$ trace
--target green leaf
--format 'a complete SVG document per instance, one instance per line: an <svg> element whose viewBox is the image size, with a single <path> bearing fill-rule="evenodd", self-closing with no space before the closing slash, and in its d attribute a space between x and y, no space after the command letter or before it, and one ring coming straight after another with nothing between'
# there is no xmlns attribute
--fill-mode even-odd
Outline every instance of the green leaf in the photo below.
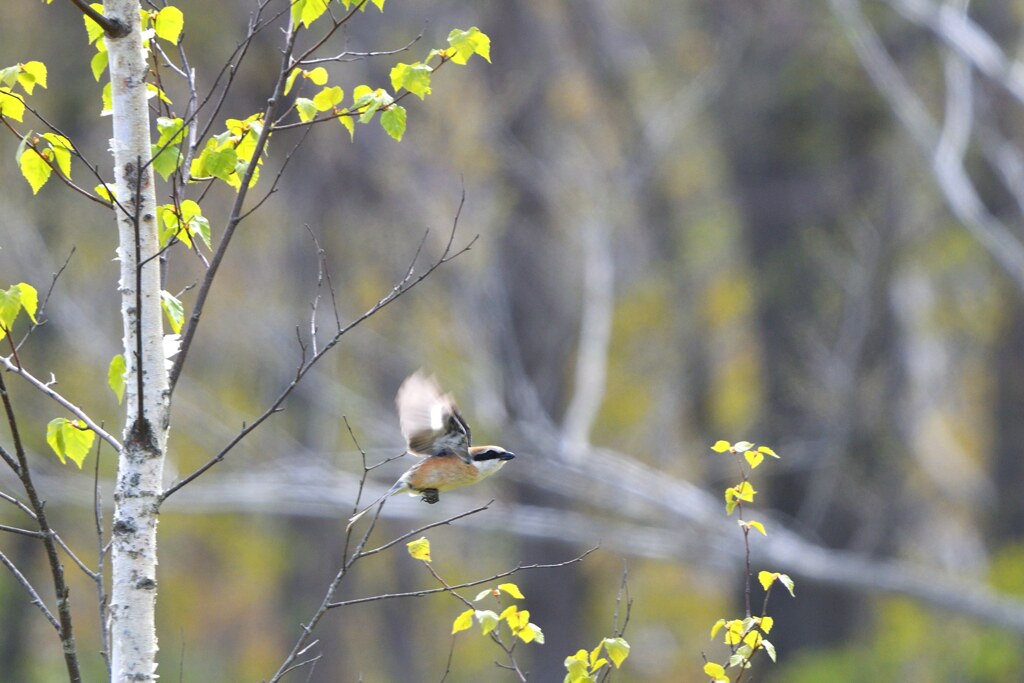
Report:
<svg viewBox="0 0 1024 683"><path fill-rule="evenodd" d="M5 290L0 290L0 339L6 336L6 332L11 330L20 311L24 309L31 319L36 323L35 314L38 296L34 287L25 283L18 283Z"/></svg>
<svg viewBox="0 0 1024 683"><path fill-rule="evenodd" d="M413 64L398 63L390 72L391 83L395 92L402 88L408 90L422 99L431 92L431 75L434 69L426 64L417 62Z"/></svg>
<svg viewBox="0 0 1024 683"><path fill-rule="evenodd" d="M457 64L464 65L476 53L490 63L490 38L475 26L465 30L454 29L450 32L448 38L448 43L454 51L451 56L451 61Z"/></svg>
<svg viewBox="0 0 1024 683"><path fill-rule="evenodd" d="M81 469L82 465L95 438L95 433L79 420L70 421L65 418L56 418L48 423L47 430L47 442L57 455L62 464L66 464L66 459L70 459Z"/></svg>
<svg viewBox="0 0 1024 683"><path fill-rule="evenodd" d="M468 609L463 612L454 620L451 633L455 634L461 631L467 630L471 627L475 611L472 609Z"/></svg>
<svg viewBox="0 0 1024 683"><path fill-rule="evenodd" d="M102 27L87 15L83 15L88 37L88 43L92 44L98 39L103 36L104 32ZM104 15L104 6L100 3L91 3L89 6L99 14Z"/></svg>
<svg viewBox="0 0 1024 683"><path fill-rule="evenodd" d="M161 149L159 145L151 145L151 154L155 155L152 159L153 168L162 178L165 181L177 170L185 158L177 146L169 146Z"/></svg>
<svg viewBox="0 0 1024 683"><path fill-rule="evenodd" d="M343 100L344 92L339 86L325 87L318 93L314 97L312 101L315 108L319 111L328 111Z"/></svg>
<svg viewBox="0 0 1024 683"><path fill-rule="evenodd" d="M154 28L157 36L162 39L174 44L178 43L184 24L184 16L181 10L176 7L169 6L161 9L157 12Z"/></svg>
<svg viewBox="0 0 1024 683"><path fill-rule="evenodd" d="M117 398L119 404L122 403L125 386L125 381L126 363L123 354L117 354L112 359L108 367L108 385L114 393Z"/></svg>
<svg viewBox="0 0 1024 683"><path fill-rule="evenodd" d="M230 147L211 151L206 155L205 168L207 172L215 177L225 180L234 172L238 160L236 151Z"/></svg>
<svg viewBox="0 0 1024 683"><path fill-rule="evenodd" d="M181 118L158 117L156 121L159 138L156 144L162 146L170 144L177 145L184 141L187 134L188 129Z"/></svg>
<svg viewBox="0 0 1024 683"><path fill-rule="evenodd" d="M0 69L0 85L4 86L11 89L17 81L17 75L20 73L21 67L17 64Z"/></svg>
<svg viewBox="0 0 1024 683"><path fill-rule="evenodd" d="M401 140L406 129L406 109L399 105L393 105L381 114L380 123L386 132L397 141Z"/></svg>
<svg viewBox="0 0 1024 683"><path fill-rule="evenodd" d="M37 61L23 63L16 79L28 95L32 95L34 88L37 84L44 88L47 88L47 70L44 63Z"/></svg>
<svg viewBox="0 0 1024 683"><path fill-rule="evenodd" d="M161 291L161 303L162 307L174 333L179 335L184 321L184 314L182 302L167 291Z"/></svg>
<svg viewBox="0 0 1024 683"><path fill-rule="evenodd" d="M26 147L19 156L18 161L23 176L31 186L33 194L37 194L41 187L46 184L52 172L52 169L45 159L34 148Z"/></svg>
<svg viewBox="0 0 1024 683"><path fill-rule="evenodd" d="M494 612L490 610L483 610L481 611L476 611L475 615L482 628L482 635L485 635L496 628L500 622L498 615Z"/></svg>
<svg viewBox="0 0 1024 683"><path fill-rule="evenodd" d="M316 116L317 112L317 108L313 100L299 97L295 101L295 106L301 122L307 122L313 120Z"/></svg>
<svg viewBox="0 0 1024 683"><path fill-rule="evenodd" d="M620 667L622 663L628 656L630 652L630 647L627 641L619 636L615 638L605 638L602 642L608 655L616 668Z"/></svg>
<svg viewBox="0 0 1024 683"><path fill-rule="evenodd" d="M498 586L497 590L504 592L517 599L526 599L516 584L512 583L503 583Z"/></svg>
<svg viewBox="0 0 1024 683"><path fill-rule="evenodd" d="M91 58L90 67L95 80L99 82L102 75L109 63L109 54L105 51L99 51Z"/></svg>

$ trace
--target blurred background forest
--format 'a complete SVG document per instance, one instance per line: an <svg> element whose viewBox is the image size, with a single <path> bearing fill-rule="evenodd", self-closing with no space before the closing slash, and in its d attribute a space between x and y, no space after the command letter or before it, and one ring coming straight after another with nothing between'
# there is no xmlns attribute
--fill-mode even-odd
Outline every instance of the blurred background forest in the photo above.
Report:
<svg viewBox="0 0 1024 683"><path fill-rule="evenodd" d="M564 561L599 543L601 550L569 568L521 574L517 580L548 642L523 648L523 664L537 682L561 681L564 657L609 635L624 562L634 605L627 633L633 654L614 681L697 682L714 620L741 612L742 535L724 514L721 493L736 471L708 448L718 438L771 444L783 459L756 472L757 507L770 535L754 539L754 566L791 573L798 597L773 597L778 665L759 662L753 681L1018 681L1024 668L1024 410L1024 159L1021 155L1024 3L1001 0L762 0L456 0L414 3L394 0L351 23L343 39L349 50L395 49L423 32L413 57L443 43L449 28L477 25L492 37L492 62L439 73L428 101L409 100L409 132L398 144L377 127L359 127L353 144L339 125L316 126L277 192L234 238L176 395L167 481L205 462L279 394L299 362L295 327L308 330L319 260L307 224L325 250L343 319L356 317L400 280L426 229L423 262L441 253L464 186L467 198L455 244L480 236L473 248L344 338L272 419L217 467L172 498L162 514L158 611L163 681L260 681L274 671L338 568L344 520L351 512L361 466L342 414L373 461L402 451L393 394L405 375L423 366L455 394L478 443L498 442L520 455L494 479L428 506L402 495L385 506L380 539L497 498L489 511L429 533L436 567L451 583L487 576L523 563ZM12 160L18 140L8 135L0 149L0 287L24 280L42 289L75 247L48 309L50 321L21 353L21 360L120 433L122 412L106 385L107 364L121 343L111 214L51 182L35 200ZM451 621L464 607L437 596L352 607L330 613L317 632L324 653L313 681L436 681L445 671ZM92 158L109 168L108 139L80 14L67 3L17 2L0 9L0 66L37 58L49 66L49 86L33 102ZM92 558L92 454L83 470L60 466L44 442L45 426L59 408L11 377L50 512L68 542ZM6 572L0 579L0 680L42 683L64 678L57 639ZM251 2L183 0L186 48L204 91L243 34ZM401 551L361 563L340 598L432 587L431 577ZM242 118L262 107L279 60L278 33L269 30L254 44L223 115ZM463 634L456 644L450 682L511 680L491 663L499 653L476 635ZM346 91L363 82L385 84L400 55L327 66ZM80 650L100 649L91 583L71 570ZM36 539L6 535L0 549L43 586L44 558ZM184 251L172 256L167 290L178 292L200 278L201 263ZM233 193L218 186L203 204L216 241ZM402 459L374 472L370 494L382 492L409 463ZM272 139L265 180L299 137ZM99 466L109 504L114 459L108 448ZM100 657L85 655L89 681L103 677ZM6 505L0 524L20 518ZM7 472L0 490L15 492Z"/></svg>

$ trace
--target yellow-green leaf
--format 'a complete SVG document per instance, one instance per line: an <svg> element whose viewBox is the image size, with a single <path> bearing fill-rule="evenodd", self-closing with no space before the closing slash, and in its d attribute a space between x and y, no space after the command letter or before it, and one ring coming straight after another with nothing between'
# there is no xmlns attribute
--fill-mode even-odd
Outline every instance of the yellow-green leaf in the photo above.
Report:
<svg viewBox="0 0 1024 683"><path fill-rule="evenodd" d="M284 96L289 94L296 80L301 75L303 75L307 72L296 66L289 74L283 91Z"/></svg>
<svg viewBox="0 0 1024 683"><path fill-rule="evenodd" d="M319 111L328 111L343 100L343 90L337 86L332 87L325 87L318 93L314 97L312 101L315 108Z"/></svg>
<svg viewBox="0 0 1024 683"><path fill-rule="evenodd" d="M391 83L395 92L403 88L418 96L421 100L431 93L431 75L433 68L426 64L418 62L412 64L398 63L390 72Z"/></svg>
<svg viewBox="0 0 1024 683"><path fill-rule="evenodd" d="M423 537L407 543L407 549L412 558L426 562L431 562L430 549L430 543L427 538Z"/></svg>
<svg viewBox="0 0 1024 683"><path fill-rule="evenodd" d="M181 301L167 291L161 291L161 304L167 318L171 326L173 333L177 334L180 333L184 320L183 305Z"/></svg>
<svg viewBox="0 0 1024 683"><path fill-rule="evenodd" d="M784 574L779 574L778 579L787 589L791 596L795 597L795 586L793 581L788 575Z"/></svg>
<svg viewBox="0 0 1024 683"><path fill-rule="evenodd" d="M485 635L496 628L500 622L499 616L494 612L490 610L475 611L475 615L482 628L482 635Z"/></svg>
<svg viewBox="0 0 1024 683"><path fill-rule="evenodd" d="M90 67L95 79L98 83L109 62L109 54L105 51L99 51L91 58Z"/></svg>
<svg viewBox="0 0 1024 683"><path fill-rule="evenodd" d="M780 458L770 447L764 446L759 446L757 450L762 453L770 456L776 458Z"/></svg>
<svg viewBox="0 0 1024 683"><path fill-rule="evenodd" d="M773 662L776 662L776 651L774 645L769 641L765 639L762 639L761 644L765 651Z"/></svg>
<svg viewBox="0 0 1024 683"><path fill-rule="evenodd" d="M95 433L79 420L68 420L64 418L56 418L47 425L47 442L57 455L62 464L66 464L66 459L71 459L80 469L95 437Z"/></svg>
<svg viewBox="0 0 1024 683"><path fill-rule="evenodd" d="M755 450L749 450L744 453L744 456L751 468L754 469L758 467L764 459L764 455L760 452Z"/></svg>
<svg viewBox="0 0 1024 683"><path fill-rule="evenodd" d="M618 669L628 656L630 652L630 646L626 640L620 637L614 638L605 638L602 642L608 655L611 659L615 667Z"/></svg>
<svg viewBox="0 0 1024 683"><path fill-rule="evenodd" d="M88 43L91 44L104 35L103 28L91 18L87 15L83 15L88 38ZM92 3L88 6L103 16L104 8L102 3Z"/></svg>
<svg viewBox="0 0 1024 683"><path fill-rule="evenodd" d="M532 642L536 642L539 644L544 644L544 635L539 626L531 622L526 624L524 627L517 632L517 636L524 642L528 643Z"/></svg>
<svg viewBox="0 0 1024 683"><path fill-rule="evenodd" d="M316 116L317 108L313 100L301 97L295 99L295 106L301 122L306 122L313 120Z"/></svg>
<svg viewBox="0 0 1024 683"><path fill-rule="evenodd" d="M338 120L348 131L350 134L350 140L354 140L354 135L355 127L353 118L349 113L349 109L342 109L339 113Z"/></svg>
<svg viewBox="0 0 1024 683"><path fill-rule="evenodd" d="M716 621L711 630L710 635L711 638L714 639L720 629L725 626L726 620L721 618Z"/></svg>
<svg viewBox="0 0 1024 683"><path fill-rule="evenodd" d="M125 377L126 365L124 355L118 354L113 357L108 368L108 384L116 396L119 404L122 402L125 388Z"/></svg>
<svg viewBox="0 0 1024 683"><path fill-rule="evenodd" d="M42 135L50 144L54 160L62 174L69 179L71 178L71 153L74 149L71 142L65 137L56 133L46 133Z"/></svg>
<svg viewBox="0 0 1024 683"><path fill-rule="evenodd" d="M767 536L766 531L764 525L758 521L750 520L744 523L748 527L759 531L762 535Z"/></svg>
<svg viewBox="0 0 1024 683"><path fill-rule="evenodd" d="M472 625L474 614L474 609L468 609L460 614L455 620L453 624L451 633L454 634L469 629Z"/></svg>
<svg viewBox="0 0 1024 683"><path fill-rule="evenodd" d="M178 43L183 28L184 20L184 16L181 10L173 6L169 6L161 9L157 12L154 28L157 36L162 39L174 44Z"/></svg>
<svg viewBox="0 0 1024 683"><path fill-rule="evenodd" d="M516 584L512 583L503 583L498 586L497 590L504 592L517 599L526 599Z"/></svg>
<svg viewBox="0 0 1024 683"><path fill-rule="evenodd" d="M32 95L35 85L39 85L46 89L47 85L47 70L44 63L37 61L23 63L17 77L18 82L23 88L27 94Z"/></svg>
<svg viewBox="0 0 1024 683"><path fill-rule="evenodd" d="M397 141L401 141L406 129L406 112L405 108L399 105L393 105L381 114L380 119L380 123L386 132Z"/></svg>
<svg viewBox="0 0 1024 683"><path fill-rule="evenodd" d="M0 116L7 117L19 122L23 122L25 107L24 100L20 94L13 93L11 89L7 87L0 87Z"/></svg>
<svg viewBox="0 0 1024 683"><path fill-rule="evenodd" d="M586 651L581 649L575 655L567 657L563 662L568 671L567 678L572 681L586 680L589 673L588 659Z"/></svg>
<svg viewBox="0 0 1024 683"><path fill-rule="evenodd" d="M52 173L52 169L45 159L34 148L28 147L20 154L18 161L23 177L27 180L31 187L34 195L44 186Z"/></svg>
<svg viewBox="0 0 1024 683"><path fill-rule="evenodd" d="M307 72L304 72L304 76L316 85L322 86L326 84L328 79L328 71L323 67L317 67Z"/></svg>
<svg viewBox="0 0 1024 683"><path fill-rule="evenodd" d="M712 679L716 683L729 683L730 679L726 674L724 668L719 664L713 662L709 662L704 665L703 669L704 673Z"/></svg>
<svg viewBox="0 0 1024 683"><path fill-rule="evenodd" d="M451 61L457 64L464 65L471 56L478 54L490 63L490 38L475 26L465 30L454 29L449 33L448 42L454 51L451 55Z"/></svg>

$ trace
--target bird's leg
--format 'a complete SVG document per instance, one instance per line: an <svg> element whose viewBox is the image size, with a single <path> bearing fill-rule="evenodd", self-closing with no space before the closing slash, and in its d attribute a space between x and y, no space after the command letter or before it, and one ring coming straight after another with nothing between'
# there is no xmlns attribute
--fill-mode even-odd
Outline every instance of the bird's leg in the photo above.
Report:
<svg viewBox="0 0 1024 683"><path fill-rule="evenodd" d="M429 504L436 504L439 500L439 493L437 489L424 489L420 492L423 494L421 500Z"/></svg>

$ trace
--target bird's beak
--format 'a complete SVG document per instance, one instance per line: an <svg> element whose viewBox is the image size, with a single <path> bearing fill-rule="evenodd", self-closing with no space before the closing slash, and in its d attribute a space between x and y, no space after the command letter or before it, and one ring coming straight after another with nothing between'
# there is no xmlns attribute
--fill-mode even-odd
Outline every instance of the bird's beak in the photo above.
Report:
<svg viewBox="0 0 1024 683"><path fill-rule="evenodd" d="M516 456L514 453L510 452L504 452L498 457L502 460L505 461L510 460L515 458Z"/></svg>

